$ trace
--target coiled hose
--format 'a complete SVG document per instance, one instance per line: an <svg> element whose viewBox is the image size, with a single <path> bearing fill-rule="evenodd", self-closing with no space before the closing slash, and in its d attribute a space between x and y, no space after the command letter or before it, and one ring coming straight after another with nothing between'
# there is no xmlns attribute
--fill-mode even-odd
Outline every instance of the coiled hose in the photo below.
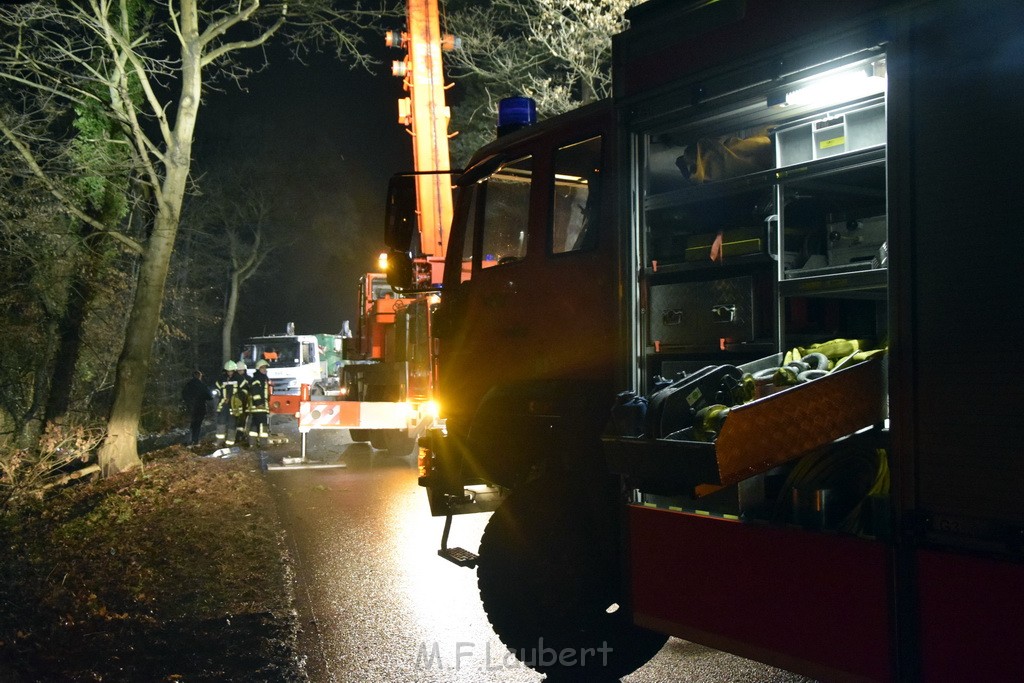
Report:
<svg viewBox="0 0 1024 683"><path fill-rule="evenodd" d="M840 447L816 451L801 458L788 474L773 512L773 522L780 523L791 521L792 503L788 494L794 490L805 493L830 489L839 493L839 499L833 503L841 520L831 528L846 533L862 535L867 532L869 498L888 495L891 481L887 455L885 449L869 447L863 444L850 444Z"/></svg>

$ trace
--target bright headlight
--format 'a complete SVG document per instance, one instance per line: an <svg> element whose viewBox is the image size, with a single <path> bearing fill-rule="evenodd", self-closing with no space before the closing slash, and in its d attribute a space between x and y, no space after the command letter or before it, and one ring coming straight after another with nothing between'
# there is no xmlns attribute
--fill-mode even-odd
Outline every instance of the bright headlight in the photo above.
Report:
<svg viewBox="0 0 1024 683"><path fill-rule="evenodd" d="M425 403L422 407L422 411L426 414L433 418L439 417L440 411L440 405L435 401L432 400Z"/></svg>

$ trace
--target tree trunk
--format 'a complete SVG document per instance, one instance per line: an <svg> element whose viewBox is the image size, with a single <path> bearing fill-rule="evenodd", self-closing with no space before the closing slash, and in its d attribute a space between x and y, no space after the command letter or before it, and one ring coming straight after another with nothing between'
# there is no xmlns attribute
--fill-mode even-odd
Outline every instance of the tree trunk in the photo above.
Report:
<svg viewBox="0 0 1024 683"><path fill-rule="evenodd" d="M226 361L233 358L234 354L232 350L232 332L237 311L240 285L239 276L236 270L232 267L228 296L222 330L222 362Z"/></svg>
<svg viewBox="0 0 1024 683"><path fill-rule="evenodd" d="M124 345L118 362L114 391L114 399L108 424L108 433L100 452L100 465L104 476L130 469L139 464L137 449L138 429L152 349L158 326L165 282L177 226L177 213L172 207L163 205L158 208L154 227L143 262L127 327ZM170 184L173 175L169 172L166 186ZM186 175L180 169L175 175Z"/></svg>
<svg viewBox="0 0 1024 683"><path fill-rule="evenodd" d="M94 293L92 273L86 274L81 271L72 278L67 306L57 326L57 347L52 369L44 415L45 425L60 421L68 411L75 373L82 344L86 314Z"/></svg>
<svg viewBox="0 0 1024 683"><path fill-rule="evenodd" d="M157 198L153 230L147 244L115 379L114 398L108 423L107 435L99 452L99 464L104 477L133 468L140 463L137 447L139 424L152 351L159 323L165 284L180 218L180 214L191 163L191 151L201 92L201 68L195 5L183 2L181 21L186 44L182 46L182 87L179 99L175 124L163 161L164 175Z"/></svg>
<svg viewBox="0 0 1024 683"><path fill-rule="evenodd" d="M56 345L52 340L57 336L57 323L50 317L45 326L46 331L45 336L48 341L45 349L41 349L40 363L33 371L34 376L31 405L25 415L14 422L17 426L16 442L20 448L32 449L36 447L45 429L45 421L43 417L44 407L52 388L50 380L51 370L55 361Z"/></svg>

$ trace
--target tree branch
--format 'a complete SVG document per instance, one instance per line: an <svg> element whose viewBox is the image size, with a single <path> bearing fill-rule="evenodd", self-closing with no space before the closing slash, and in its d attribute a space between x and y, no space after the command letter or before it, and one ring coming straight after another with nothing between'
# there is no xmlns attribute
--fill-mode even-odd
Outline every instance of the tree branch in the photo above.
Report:
<svg viewBox="0 0 1024 683"><path fill-rule="evenodd" d="M220 57L232 51L237 50L255 47L263 44L278 31L279 28L284 25L287 17L283 13L276 22L269 28L256 38L248 41L237 41L230 43L224 44L204 55L201 61L201 66L205 66L213 62Z"/></svg>
<svg viewBox="0 0 1024 683"><path fill-rule="evenodd" d="M141 133L142 129L134 115L134 106L124 106L128 83L126 61L130 63L158 125L165 144L169 144L172 136L161 101L154 91L150 79L151 71L135 51L135 45L108 21L102 21L103 38L110 52L115 58L117 80L124 92L117 93L121 109L130 116L132 130ZM123 26L127 23L126 13L127 9L123 1L120 4ZM144 35L137 42L144 40Z"/></svg>
<svg viewBox="0 0 1024 683"><path fill-rule="evenodd" d="M99 231L122 243L135 253L139 254L143 253L143 247L135 240L117 231L110 230L101 222L91 217L79 209L71 199L62 191L55 184L40 166L29 148L21 142L16 133L0 117L0 132L13 146L28 166L34 176L39 179L54 198L58 201L65 211Z"/></svg>
<svg viewBox="0 0 1024 683"><path fill-rule="evenodd" d="M199 37L200 44L204 46L218 37L223 35L234 26L247 21L251 18L252 14L258 10L260 6L260 0L251 0L249 7L241 8L235 12L210 23L206 29ZM285 5L285 13L287 5Z"/></svg>

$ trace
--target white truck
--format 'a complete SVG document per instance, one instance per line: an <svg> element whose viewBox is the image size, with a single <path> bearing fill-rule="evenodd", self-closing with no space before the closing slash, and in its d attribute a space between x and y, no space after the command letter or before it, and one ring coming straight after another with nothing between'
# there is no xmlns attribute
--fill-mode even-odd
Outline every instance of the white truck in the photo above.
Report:
<svg viewBox="0 0 1024 683"><path fill-rule="evenodd" d="M261 336L248 338L243 345L239 360L244 363L250 371L254 370L256 362L262 359L268 362L267 373L269 377L273 395L300 395L301 384L309 385L311 396L322 396L337 395L339 388L339 371L342 360L342 335L322 333L312 334L294 334L294 327L289 324L286 334Z"/></svg>

